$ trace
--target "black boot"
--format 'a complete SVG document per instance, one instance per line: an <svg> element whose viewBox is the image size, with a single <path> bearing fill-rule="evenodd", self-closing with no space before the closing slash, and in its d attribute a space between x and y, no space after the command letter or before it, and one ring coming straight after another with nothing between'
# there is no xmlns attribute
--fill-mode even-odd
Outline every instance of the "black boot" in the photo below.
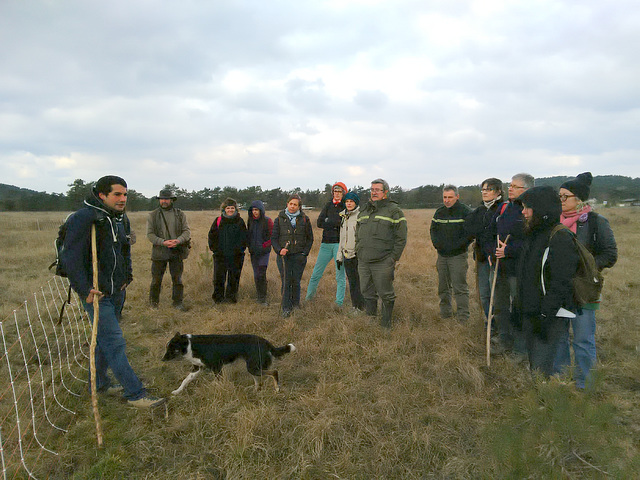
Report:
<svg viewBox="0 0 640 480"><path fill-rule="evenodd" d="M267 298L267 278L260 278L256 280L257 299L257 303L264 305L268 305Z"/></svg>
<svg viewBox="0 0 640 480"><path fill-rule="evenodd" d="M376 317L377 313L377 299L366 299L364 300L365 306L365 310L367 315Z"/></svg>
<svg viewBox="0 0 640 480"><path fill-rule="evenodd" d="M394 299L389 301L382 301L382 311L381 326L385 328L392 328L392 314L394 306Z"/></svg>
<svg viewBox="0 0 640 480"><path fill-rule="evenodd" d="M161 284L157 284L155 285L152 283L149 294L149 304L150 304L152 308L157 308L159 304L159 298L161 290Z"/></svg>

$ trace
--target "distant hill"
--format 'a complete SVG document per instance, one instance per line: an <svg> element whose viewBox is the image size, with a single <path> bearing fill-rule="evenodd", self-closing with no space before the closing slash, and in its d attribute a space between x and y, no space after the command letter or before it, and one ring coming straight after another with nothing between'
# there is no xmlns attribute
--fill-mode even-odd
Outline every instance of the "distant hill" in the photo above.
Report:
<svg viewBox="0 0 640 480"><path fill-rule="evenodd" d="M232 196L241 204L247 204L256 199L261 199L274 208L282 208L289 193L300 193L308 206L320 207L327 199L330 185L326 185L323 189L302 191L298 188L290 192L277 189L265 191L256 186L239 190L232 187L217 188L190 192L171 185L178 195L180 208L187 210L217 210L222 200L228 196ZM10 185L0 184L0 211L53 211L74 210L80 206L92 184L77 179L66 194L52 194L31 190ZM640 199L640 179L616 175L595 176L591 188L591 198L595 198L598 203L606 202L616 204L629 199ZM404 208L434 208L442 204L442 185L426 185L407 190L398 186L391 188L391 197ZM146 210L157 207L157 200L147 198L131 189L128 207L133 210ZM478 184L459 187L461 202L476 206L482 201ZM562 183L574 177L556 176L536 179L536 185L549 185L558 189ZM368 196L367 190L362 187L354 187L354 190L364 202Z"/></svg>
<svg viewBox="0 0 640 480"><path fill-rule="evenodd" d="M66 210L67 200L64 194L51 194L44 192L39 192L32 190L4 184L0 184L0 211L57 211Z"/></svg>

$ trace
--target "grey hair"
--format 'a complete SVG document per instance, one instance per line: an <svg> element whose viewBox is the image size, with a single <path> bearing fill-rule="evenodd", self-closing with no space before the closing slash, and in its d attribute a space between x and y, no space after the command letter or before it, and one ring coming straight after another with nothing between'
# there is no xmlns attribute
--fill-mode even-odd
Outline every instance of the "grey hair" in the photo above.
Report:
<svg viewBox="0 0 640 480"><path fill-rule="evenodd" d="M518 173L512 177L512 181L515 180L520 181L523 183L523 187L526 189L533 188L535 185L535 178L531 175L527 173Z"/></svg>
<svg viewBox="0 0 640 480"><path fill-rule="evenodd" d="M443 193L445 191L453 191L455 195L458 195L458 187L454 185L450 184L446 184L448 185L444 185L443 189Z"/></svg>
<svg viewBox="0 0 640 480"><path fill-rule="evenodd" d="M371 182L371 185L376 184L382 184L385 191L389 191L390 190L388 182L380 178L376 179Z"/></svg>

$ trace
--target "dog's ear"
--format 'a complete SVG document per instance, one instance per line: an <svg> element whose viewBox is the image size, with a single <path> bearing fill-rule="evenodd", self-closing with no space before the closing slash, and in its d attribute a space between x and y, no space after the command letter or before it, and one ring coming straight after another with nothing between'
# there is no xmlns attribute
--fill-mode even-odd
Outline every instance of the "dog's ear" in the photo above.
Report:
<svg viewBox="0 0 640 480"><path fill-rule="evenodd" d="M181 336L182 335L178 332L177 331L174 337L175 338L180 338Z"/></svg>

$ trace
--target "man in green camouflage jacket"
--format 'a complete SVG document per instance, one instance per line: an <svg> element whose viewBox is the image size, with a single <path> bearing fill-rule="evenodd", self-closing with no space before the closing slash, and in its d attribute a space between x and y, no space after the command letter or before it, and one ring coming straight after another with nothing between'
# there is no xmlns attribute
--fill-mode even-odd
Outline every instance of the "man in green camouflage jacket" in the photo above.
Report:
<svg viewBox="0 0 640 480"><path fill-rule="evenodd" d="M407 223L403 213L396 203L388 198L389 185L384 179L376 179L371 182L370 199L361 209L356 230L356 256L358 260L358 271L367 314L373 316L377 314L378 297L382 302L382 312L381 325L389 329L392 324L392 313L396 296L393 287L395 267L405 247L407 239Z"/></svg>

